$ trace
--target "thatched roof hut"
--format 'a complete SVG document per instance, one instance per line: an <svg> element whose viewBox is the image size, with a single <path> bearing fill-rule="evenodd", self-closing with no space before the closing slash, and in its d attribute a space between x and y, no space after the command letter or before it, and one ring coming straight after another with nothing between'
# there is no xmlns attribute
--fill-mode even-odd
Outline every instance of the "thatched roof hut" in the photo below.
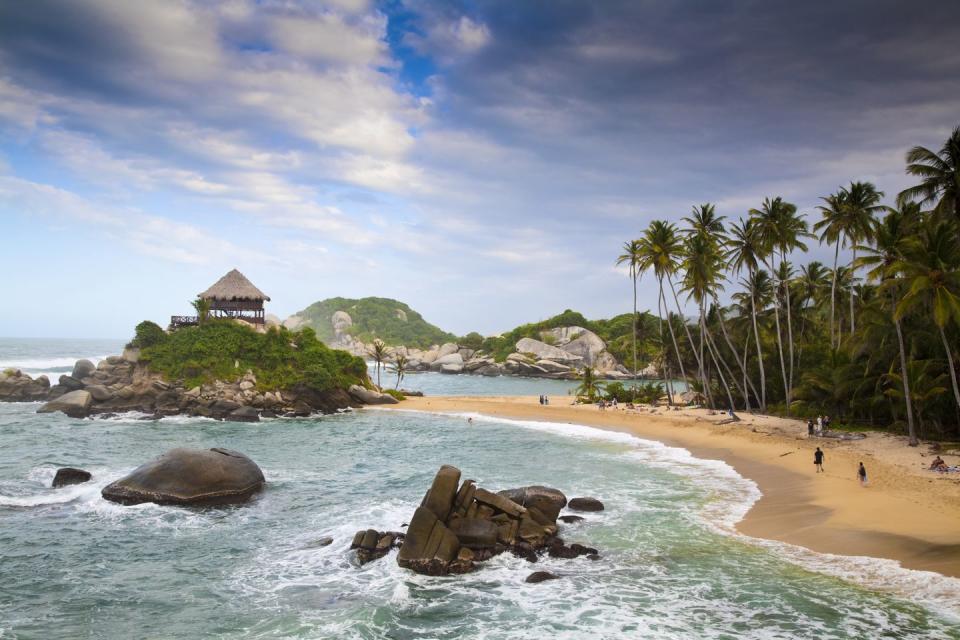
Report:
<svg viewBox="0 0 960 640"><path fill-rule="evenodd" d="M248 302L261 302L261 308L264 301L270 301L269 297L260 290L237 269L232 269L204 292L197 294L199 298L216 302L228 301L233 302L243 301ZM212 308L217 308L214 304Z"/></svg>

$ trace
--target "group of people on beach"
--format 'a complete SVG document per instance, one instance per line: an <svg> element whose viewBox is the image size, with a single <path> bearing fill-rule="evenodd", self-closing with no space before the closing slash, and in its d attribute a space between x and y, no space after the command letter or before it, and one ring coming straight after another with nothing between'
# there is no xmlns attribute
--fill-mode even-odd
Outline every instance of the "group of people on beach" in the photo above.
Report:
<svg viewBox="0 0 960 640"><path fill-rule="evenodd" d="M824 453L818 446L814 453L814 461L816 473L823 473L824 471L823 467ZM865 486L867 482L867 473L862 460L859 464L857 472L857 476L861 486Z"/></svg>
<svg viewBox="0 0 960 640"><path fill-rule="evenodd" d="M960 473L960 465L949 466L938 454L930 466L928 470L944 473Z"/></svg>
<svg viewBox="0 0 960 640"><path fill-rule="evenodd" d="M549 399L547 395L543 394L542 393L539 397L539 401L540 405L549 405Z"/></svg>
<svg viewBox="0 0 960 640"><path fill-rule="evenodd" d="M618 405L616 398L609 400L604 400L602 399L598 401L597 405L600 410L604 410L608 407L613 407L611 408L616 409Z"/></svg>
<svg viewBox="0 0 960 640"><path fill-rule="evenodd" d="M824 432L828 429L831 421L830 417L826 415L818 415L815 422L813 419L808 419L807 426L808 432L808 436L822 436Z"/></svg>

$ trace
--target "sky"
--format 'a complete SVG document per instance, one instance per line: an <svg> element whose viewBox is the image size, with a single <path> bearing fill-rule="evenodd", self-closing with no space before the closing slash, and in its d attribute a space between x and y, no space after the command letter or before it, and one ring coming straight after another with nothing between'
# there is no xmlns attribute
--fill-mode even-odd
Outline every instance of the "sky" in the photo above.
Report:
<svg viewBox="0 0 960 640"><path fill-rule="evenodd" d="M704 201L734 221L768 196L783 196L816 221L818 199L852 180L871 180L892 199L912 181L903 173L905 151L915 144L937 149L960 122L960 3L940 0L925 5L879 0L833 2L505 1L426 2L418 0L367 1L11 0L0 4L0 336L126 338L142 318L164 323L223 274L236 266L272 298L266 310L283 318L322 298L380 296L403 300L446 331L492 334L572 308L598 319L631 310L629 276L613 264L623 245L655 218L679 221ZM656 308L656 289L651 276L640 283L640 308ZM814 244L804 260L832 261L832 251Z"/></svg>

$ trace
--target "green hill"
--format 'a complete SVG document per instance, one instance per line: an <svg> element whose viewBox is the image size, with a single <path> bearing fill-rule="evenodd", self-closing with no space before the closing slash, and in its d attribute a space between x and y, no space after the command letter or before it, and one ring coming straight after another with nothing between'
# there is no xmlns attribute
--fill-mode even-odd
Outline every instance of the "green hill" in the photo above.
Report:
<svg viewBox="0 0 960 640"><path fill-rule="evenodd" d="M426 348L434 344L456 341L456 337L425 321L421 315L406 304L393 299L374 297L351 299L337 297L316 302L296 314L303 322L302 326L308 326L314 329L321 340L328 342L333 339L334 333L331 318L336 311L343 311L350 315L353 324L345 331L356 338L367 343L379 338L389 345L404 345L413 347Z"/></svg>

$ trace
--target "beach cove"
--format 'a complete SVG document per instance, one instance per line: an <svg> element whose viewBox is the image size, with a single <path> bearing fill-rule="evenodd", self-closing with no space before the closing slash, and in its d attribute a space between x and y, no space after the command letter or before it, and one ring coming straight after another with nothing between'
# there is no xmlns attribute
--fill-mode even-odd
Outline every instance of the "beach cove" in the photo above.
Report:
<svg viewBox="0 0 960 640"><path fill-rule="evenodd" d="M727 416L689 407L674 412L662 408L653 413L629 413L622 409L601 411L594 405L569 405L569 399L558 397L548 406L539 405L536 397L472 397L411 397L393 409L462 414L473 413L496 418L585 425L630 434L688 450L698 458L724 461L740 474L756 483L762 495L735 528L744 535L789 543L822 553L892 559L909 568L960 578L960 478L926 470L934 456L925 447L907 448L901 438L873 432L864 440L840 441L823 438L807 439L805 423L798 420L745 414L741 423L716 425ZM817 445L826 452L825 474L814 474L813 453ZM870 474L868 487L860 487L855 475L858 462L863 460Z"/></svg>

